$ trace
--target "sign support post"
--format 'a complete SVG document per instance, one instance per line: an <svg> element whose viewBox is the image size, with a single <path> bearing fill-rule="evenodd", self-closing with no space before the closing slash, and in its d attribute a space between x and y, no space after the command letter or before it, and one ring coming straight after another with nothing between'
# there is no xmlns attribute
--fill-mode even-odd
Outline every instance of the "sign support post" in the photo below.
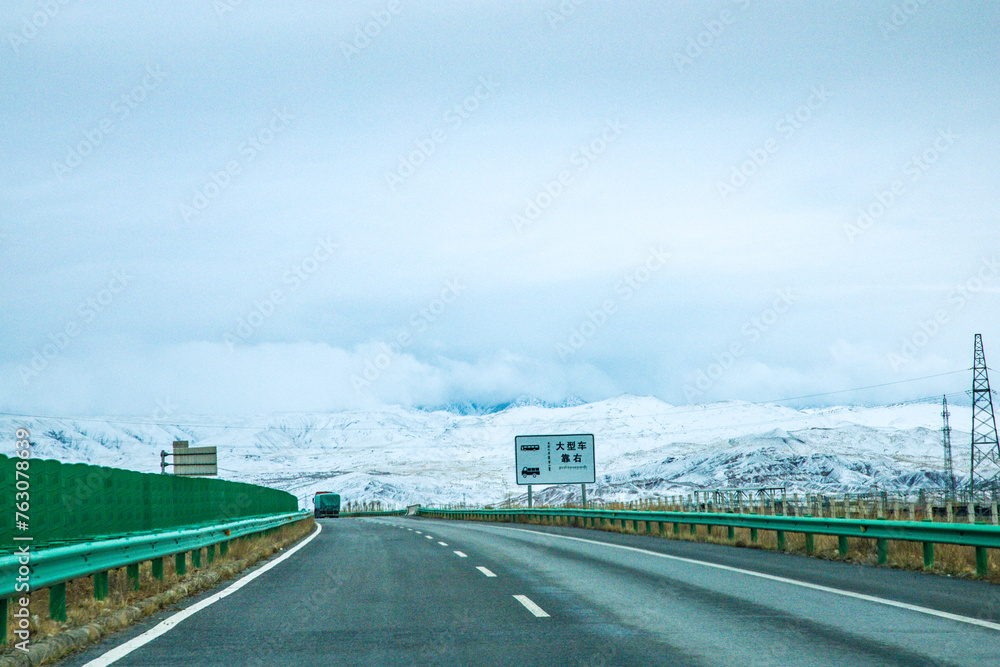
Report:
<svg viewBox="0 0 1000 667"><path fill-rule="evenodd" d="M515 437L515 478L517 485L528 486L527 499L529 509L533 507L533 484L580 484L583 506L587 505L586 484L596 482L594 446L594 434L569 434L567 435L520 435Z"/></svg>

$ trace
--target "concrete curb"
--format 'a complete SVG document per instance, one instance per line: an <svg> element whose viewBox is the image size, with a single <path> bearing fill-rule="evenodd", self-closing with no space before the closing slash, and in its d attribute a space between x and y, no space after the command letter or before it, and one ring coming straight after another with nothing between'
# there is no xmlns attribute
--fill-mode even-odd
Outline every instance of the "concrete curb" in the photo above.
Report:
<svg viewBox="0 0 1000 667"><path fill-rule="evenodd" d="M279 546L273 545L266 550L262 557L251 562L247 559L224 565L218 569L200 573L191 578L177 584L168 590L102 617L86 625L67 630L59 634L31 644L27 652L14 649L6 649L13 652L0 657L0 667L36 667L54 662L133 624L141 619L192 595L214 587L222 581L232 578L255 564L268 558L294 542L289 542ZM305 535L293 541L304 540Z"/></svg>

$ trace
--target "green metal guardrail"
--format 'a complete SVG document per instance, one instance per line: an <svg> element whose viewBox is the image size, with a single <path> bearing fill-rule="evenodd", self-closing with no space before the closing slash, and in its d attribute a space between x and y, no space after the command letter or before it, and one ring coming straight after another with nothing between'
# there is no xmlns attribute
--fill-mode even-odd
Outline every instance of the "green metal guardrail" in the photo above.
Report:
<svg viewBox="0 0 1000 667"><path fill-rule="evenodd" d="M214 560L215 546L220 545L220 555L226 555L231 540L257 533L269 532L308 517L308 512L298 511L237 520L214 525L125 536L50 548L36 551L32 548L23 553L0 556L0 623L5 636L7 624L7 597L48 588L50 618L66 621L66 581L93 575L95 598L102 599L108 596L108 571L125 567L135 589L139 584L139 563L150 560L154 577L163 579L163 557L175 555L175 572L183 575L186 571L187 552L191 553L191 562L196 568L201 566L201 549L208 547L208 562Z"/></svg>
<svg viewBox="0 0 1000 667"><path fill-rule="evenodd" d="M10 536L19 535L29 536L35 548L131 532L154 531L233 520L245 517L297 511L298 499L290 493L246 483L196 477L183 477L34 458L22 459L0 454L0 554L12 551L15 547ZM26 502L19 514L18 504Z"/></svg>
<svg viewBox="0 0 1000 667"><path fill-rule="evenodd" d="M751 533L751 541L757 540L759 530L775 531L778 549L785 550L785 533L805 534L807 554L812 554L814 535L838 536L839 555L847 555L847 538L875 539L878 563L885 564L888 559L887 541L922 542L925 568L932 568L934 561L934 544L951 544L975 547L977 575L984 579L988 574L987 548L1000 548L1000 527L990 525L943 523L927 521L917 522L718 513L665 512L565 509L446 510L422 508L417 512L422 516L468 520L486 520L516 522L564 520L569 524L590 528L599 528L618 522L633 522L633 527L644 522L648 533L650 524L655 524L660 535L664 534L665 524L672 524L673 535L680 535L682 525L687 525L692 535L700 524L709 527L720 526L728 528L728 539L734 539L734 528L748 528Z"/></svg>

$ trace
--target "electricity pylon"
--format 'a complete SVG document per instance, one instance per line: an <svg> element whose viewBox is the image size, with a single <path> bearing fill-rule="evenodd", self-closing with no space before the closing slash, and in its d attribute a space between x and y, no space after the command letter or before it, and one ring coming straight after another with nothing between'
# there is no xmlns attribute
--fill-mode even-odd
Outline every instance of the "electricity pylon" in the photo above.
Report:
<svg viewBox="0 0 1000 667"><path fill-rule="evenodd" d="M949 424L949 414L946 396L943 396L942 407L943 427L942 431L943 437L945 480L947 498L953 498L955 493L956 482L953 469L953 463L951 443L951 428Z"/></svg>
<svg viewBox="0 0 1000 667"><path fill-rule="evenodd" d="M998 440L995 419L981 334L975 334L975 350L973 387L972 394L972 435L969 490L972 497L981 496L997 496L1000 485L1000 444Z"/></svg>

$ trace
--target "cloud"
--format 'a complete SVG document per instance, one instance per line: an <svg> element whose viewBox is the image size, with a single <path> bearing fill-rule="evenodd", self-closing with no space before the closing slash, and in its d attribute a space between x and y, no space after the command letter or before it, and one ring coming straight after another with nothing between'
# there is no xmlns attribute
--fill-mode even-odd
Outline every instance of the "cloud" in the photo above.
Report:
<svg viewBox="0 0 1000 667"><path fill-rule="evenodd" d="M894 381L969 367L972 334L998 335L994 276L981 273L997 246L995 111L1000 92L992 57L999 49L996 6L943 7L928 3L889 33L880 30L893 5L807 5L790 12L754 3L731 3L735 16L680 73L671 57L720 17L721 8L662 4L635 13L618 3L584 3L554 25L543 5L407 2L386 19L384 3L267 5L247 2L218 5L190 0L151 10L125 2L60 4L59 13L0 60L4 160L0 165L3 338L0 342L0 405L9 411L146 413L168 396L190 412L246 412L507 401L520 396L601 399L618 393L655 394L669 401L793 396ZM941 382L845 394L837 400L903 400L944 388ZM661 246L671 258L627 300L619 288ZM0 34L18 33L40 5L23 0L0 16ZM771 322L775 293L790 288L799 296L793 308ZM129 285L109 301L102 294L116 270L130 273ZM861 235L846 236L845 226L884 208ZM710 380L699 393L684 392L701 372ZM444 301L448 280L463 286L457 298ZM322 238L338 245L336 254L318 249ZM740 183L723 199L718 184Z"/></svg>

